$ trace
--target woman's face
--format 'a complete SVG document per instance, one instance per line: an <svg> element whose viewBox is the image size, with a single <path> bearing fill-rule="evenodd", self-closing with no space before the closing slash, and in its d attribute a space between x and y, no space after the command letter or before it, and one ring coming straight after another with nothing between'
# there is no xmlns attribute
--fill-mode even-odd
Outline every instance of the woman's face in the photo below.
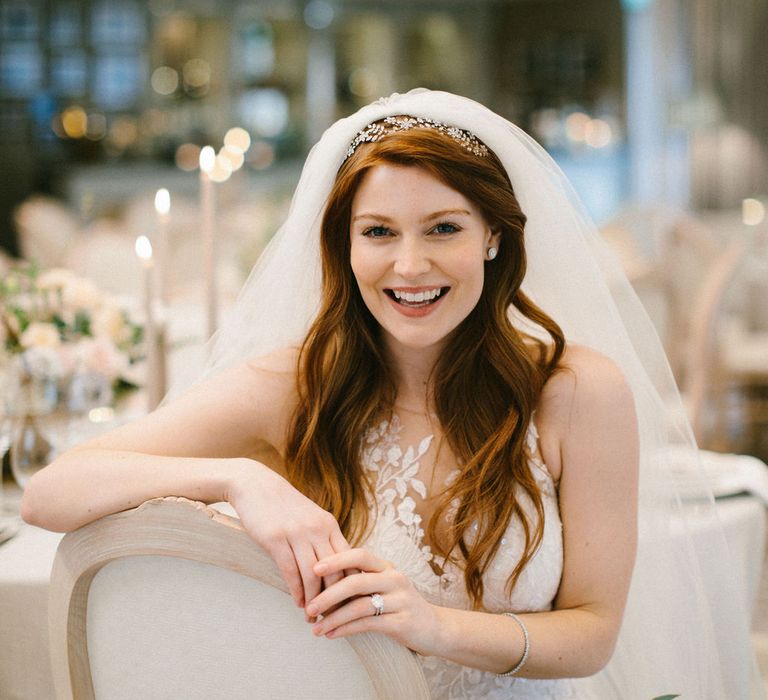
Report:
<svg viewBox="0 0 768 700"><path fill-rule="evenodd" d="M476 206L460 193L419 167L383 164L374 167L365 174L352 202L350 230L351 240L351 266L365 304L383 329L385 338L391 349L439 349L443 341L468 315L479 301L484 281L484 268L488 247L499 245L499 233L493 233Z"/></svg>

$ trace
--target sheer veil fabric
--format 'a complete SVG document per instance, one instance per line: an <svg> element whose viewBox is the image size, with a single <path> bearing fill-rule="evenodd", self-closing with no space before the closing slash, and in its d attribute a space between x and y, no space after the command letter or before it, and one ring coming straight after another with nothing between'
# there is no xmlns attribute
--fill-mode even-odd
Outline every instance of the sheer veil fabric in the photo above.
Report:
<svg viewBox="0 0 768 700"><path fill-rule="evenodd" d="M710 489L699 473L696 448L666 358L652 325L618 263L603 242L564 175L542 147L516 126L474 101L451 94L420 89L378 100L330 127L308 155L287 219L256 265L220 331L211 340L205 377L244 358L256 357L283 346L300 343L319 306L321 282L319 230L326 197L351 140L366 124L392 114L424 117L472 131L498 155L507 170L521 206L528 218L525 233L529 267L523 286L527 294L561 325L569 342L587 345L610 357L622 369L634 392L641 436L639 549L623 626L613 659L599 675L579 681L586 694L605 700L650 700L659 695L676 693L691 700L728 700L765 698L750 643L746 601L740 599Z"/></svg>

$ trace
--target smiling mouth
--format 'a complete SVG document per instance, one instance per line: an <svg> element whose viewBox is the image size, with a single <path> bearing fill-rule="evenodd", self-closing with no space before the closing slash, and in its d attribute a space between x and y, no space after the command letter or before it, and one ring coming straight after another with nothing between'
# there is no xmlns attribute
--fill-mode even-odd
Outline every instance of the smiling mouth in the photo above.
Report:
<svg viewBox="0 0 768 700"><path fill-rule="evenodd" d="M403 291L405 290L385 289L384 291L392 300L401 305L410 308L418 308L430 306L443 297L450 289L450 287L436 287L434 288L421 290L417 292Z"/></svg>

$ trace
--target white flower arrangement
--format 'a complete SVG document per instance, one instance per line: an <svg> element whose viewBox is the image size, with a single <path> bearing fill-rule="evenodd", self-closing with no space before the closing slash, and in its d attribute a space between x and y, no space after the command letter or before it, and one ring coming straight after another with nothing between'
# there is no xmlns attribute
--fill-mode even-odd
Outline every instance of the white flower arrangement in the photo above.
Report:
<svg viewBox="0 0 768 700"><path fill-rule="evenodd" d="M16 379L55 381L62 386L76 375L94 375L104 378L115 395L137 387L133 365L142 358L143 327L133 320L127 310L120 308L115 299L103 293L92 283L68 270L58 268L39 273L34 265L12 269L0 283L0 345L22 376Z"/></svg>

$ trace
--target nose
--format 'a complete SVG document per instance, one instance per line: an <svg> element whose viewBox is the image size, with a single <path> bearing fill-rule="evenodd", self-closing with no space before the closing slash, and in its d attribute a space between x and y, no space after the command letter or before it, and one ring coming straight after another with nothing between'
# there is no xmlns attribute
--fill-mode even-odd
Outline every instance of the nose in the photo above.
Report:
<svg viewBox="0 0 768 700"><path fill-rule="evenodd" d="M403 236L397 250L394 266L394 272L398 275L405 279L414 279L430 271L432 264L429 255L427 243L419 237L415 237Z"/></svg>

